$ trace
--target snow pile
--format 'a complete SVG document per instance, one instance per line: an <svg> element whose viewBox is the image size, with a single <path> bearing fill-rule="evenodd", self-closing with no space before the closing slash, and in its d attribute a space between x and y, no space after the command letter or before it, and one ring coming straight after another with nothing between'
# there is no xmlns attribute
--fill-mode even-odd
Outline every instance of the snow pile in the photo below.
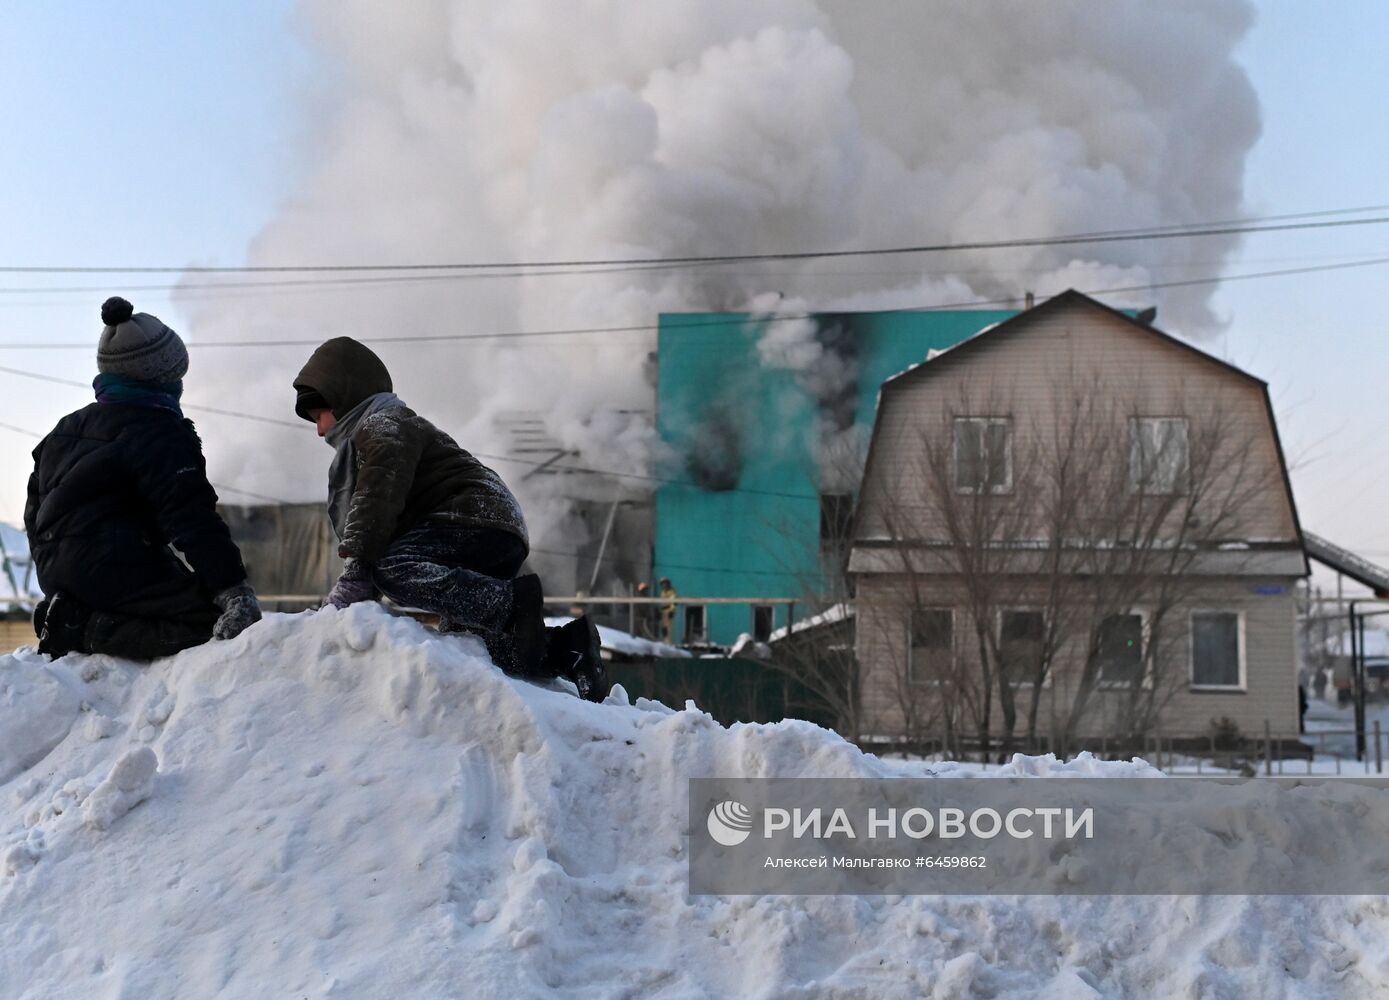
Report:
<svg viewBox="0 0 1389 1000"><path fill-rule="evenodd" d="M0 997L358 996L821 997L1374 996L1389 987L1389 903L1380 898L827 897L693 898L686 895L687 779L692 776L885 776L959 773L953 765L888 764L807 723L721 728L706 715L615 695L606 706L500 676L473 638L439 636L370 604L297 616L273 615L234 641L212 644L146 668L99 656L52 662L26 650L0 661ZM1001 773L1145 775L1149 766L1032 758Z"/></svg>

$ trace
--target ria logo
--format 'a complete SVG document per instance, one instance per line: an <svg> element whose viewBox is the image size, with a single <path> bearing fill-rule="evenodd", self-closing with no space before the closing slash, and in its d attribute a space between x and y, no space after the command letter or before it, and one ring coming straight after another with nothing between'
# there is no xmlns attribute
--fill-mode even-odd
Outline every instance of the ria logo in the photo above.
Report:
<svg viewBox="0 0 1389 1000"><path fill-rule="evenodd" d="M749 837L753 826L752 812L745 805L733 800L727 800L717 804L710 810L707 820L707 828L714 841L723 846L730 847L740 844Z"/></svg>

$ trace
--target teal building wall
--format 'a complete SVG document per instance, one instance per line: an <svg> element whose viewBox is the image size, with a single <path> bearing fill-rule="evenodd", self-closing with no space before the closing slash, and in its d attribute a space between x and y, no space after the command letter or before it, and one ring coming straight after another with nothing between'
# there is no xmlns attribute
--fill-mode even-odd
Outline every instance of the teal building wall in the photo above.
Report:
<svg viewBox="0 0 1389 1000"><path fill-rule="evenodd" d="M1011 311L961 310L818 314L805 347L819 362L800 372L764 363L758 342L787 332L773 329L780 320L741 314L664 314L659 318L656 428L666 451L662 484L655 495L654 577L669 577L680 595L706 597L806 597L820 590L820 507L819 439L826 433L859 434L865 444L875 415L879 386L889 377L925 359L930 350L945 349L1015 314ZM713 643L732 644L742 632L752 632L752 613L747 606L709 607L706 632ZM777 609L775 627L787 625L787 609ZM796 608L797 620L815 609Z"/></svg>

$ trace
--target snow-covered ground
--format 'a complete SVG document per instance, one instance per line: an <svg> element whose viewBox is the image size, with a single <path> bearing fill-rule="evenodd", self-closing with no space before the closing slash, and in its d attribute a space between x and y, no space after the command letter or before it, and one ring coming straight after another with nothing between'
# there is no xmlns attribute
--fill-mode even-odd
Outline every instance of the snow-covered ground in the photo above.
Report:
<svg viewBox="0 0 1389 1000"><path fill-rule="evenodd" d="M1355 754L1355 718L1353 704L1339 705L1333 700L1312 697L1309 701L1305 718L1306 732L1303 738L1318 751L1319 755L1336 755L1353 758ZM1389 758L1389 700L1366 700L1366 722L1367 738L1372 739L1375 721L1379 721L1385 754Z"/></svg>
<svg viewBox="0 0 1389 1000"><path fill-rule="evenodd" d="M441 636L366 603L347 610L271 616L241 636L144 667L99 656L50 662L30 650L0 658L0 997L9 998L314 997L1055 997L1377 997L1389 991L1389 900L1382 897L690 897L687 892L688 777L963 775L958 765L882 761L805 722L720 727L705 714L614 695L605 706L500 675L474 639ZM988 774L1128 776L1153 773L1144 763L1059 762L1027 757Z"/></svg>

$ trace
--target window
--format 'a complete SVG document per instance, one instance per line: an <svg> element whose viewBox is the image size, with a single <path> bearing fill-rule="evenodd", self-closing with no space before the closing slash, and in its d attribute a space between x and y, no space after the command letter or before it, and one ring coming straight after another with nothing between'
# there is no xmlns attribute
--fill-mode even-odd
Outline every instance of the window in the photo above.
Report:
<svg viewBox="0 0 1389 1000"><path fill-rule="evenodd" d="M1009 493L1012 487L1012 446L1011 419L1003 417L961 417L954 420L954 450L956 485L957 491L965 493Z"/></svg>
<svg viewBox="0 0 1389 1000"><path fill-rule="evenodd" d="M684 640L686 644L704 642L706 637L705 626L705 608L701 605L692 605L684 607L685 617Z"/></svg>
<svg viewBox="0 0 1389 1000"><path fill-rule="evenodd" d="M913 611L912 618L908 659L908 682L913 683L939 682L947 677L953 665L953 612L949 609L918 609Z"/></svg>
<svg viewBox="0 0 1389 1000"><path fill-rule="evenodd" d="M1100 624L1096 635L1098 665L1097 680L1101 685L1116 686L1136 686L1142 682L1144 669L1144 641L1142 616L1135 613L1109 615Z"/></svg>
<svg viewBox="0 0 1389 1000"><path fill-rule="evenodd" d="M774 626L774 607L769 605L753 605L752 610L752 635L754 640L760 642L768 642Z"/></svg>
<svg viewBox="0 0 1389 1000"><path fill-rule="evenodd" d="M1188 426L1185 418L1158 417L1136 417L1130 419L1129 478L1130 488L1133 492L1155 495L1173 495L1187 493L1189 474L1188 447Z"/></svg>
<svg viewBox="0 0 1389 1000"><path fill-rule="evenodd" d="M847 544L853 512L853 498L851 494L843 493L821 493L820 498L820 531L819 535L821 551L841 549Z"/></svg>
<svg viewBox="0 0 1389 1000"><path fill-rule="evenodd" d="M1003 677L1014 683L1029 683L1034 680L1042 661L1045 631L1043 613L1036 610L1006 610L1000 613L999 652L1000 670Z"/></svg>
<svg viewBox="0 0 1389 1000"><path fill-rule="evenodd" d="M1244 689L1243 615L1235 612L1206 612L1193 612L1191 617L1192 647L1192 666L1191 682L1194 687Z"/></svg>

